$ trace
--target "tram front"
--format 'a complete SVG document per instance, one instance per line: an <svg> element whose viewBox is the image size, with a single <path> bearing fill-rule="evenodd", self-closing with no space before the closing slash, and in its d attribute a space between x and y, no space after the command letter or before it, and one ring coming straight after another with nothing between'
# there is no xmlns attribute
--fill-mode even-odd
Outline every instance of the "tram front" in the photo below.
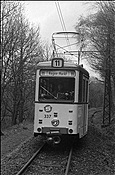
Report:
<svg viewBox="0 0 115 175"><path fill-rule="evenodd" d="M78 95L78 90L79 72L75 70L74 66L69 64L71 63L64 62L64 60L60 58L56 58L49 62L45 62L39 63L39 66L37 71L36 80L36 87L35 104L35 108L34 129L34 135L45 135L49 137L47 138L55 138L62 135L73 134L77 134L77 107L75 101L77 101Z"/></svg>

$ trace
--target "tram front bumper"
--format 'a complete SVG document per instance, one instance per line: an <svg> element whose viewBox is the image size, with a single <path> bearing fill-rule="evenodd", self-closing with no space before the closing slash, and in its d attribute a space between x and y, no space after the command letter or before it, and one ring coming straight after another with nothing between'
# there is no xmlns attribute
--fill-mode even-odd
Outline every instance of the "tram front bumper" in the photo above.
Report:
<svg viewBox="0 0 115 175"><path fill-rule="evenodd" d="M55 135L68 134L68 128L62 128L54 127L56 128L52 127L43 127L42 129L42 133L48 134L49 136L49 134L53 135L54 134Z"/></svg>

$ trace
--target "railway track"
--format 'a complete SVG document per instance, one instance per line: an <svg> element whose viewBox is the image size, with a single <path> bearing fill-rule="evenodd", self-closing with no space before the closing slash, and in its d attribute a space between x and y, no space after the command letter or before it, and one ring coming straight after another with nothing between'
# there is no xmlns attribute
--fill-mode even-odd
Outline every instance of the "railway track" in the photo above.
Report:
<svg viewBox="0 0 115 175"><path fill-rule="evenodd" d="M62 150L61 152L59 157L58 157L56 152L55 154L56 149L53 150L54 146L52 149L51 147L51 155L49 155L50 153L49 153L50 149L48 147L49 151L47 152L48 151L45 152L46 148L47 150L47 143L44 143L34 154L29 160L23 167L16 175L24 175L33 173L34 174L48 174L46 175L51 174L49 175L54 174L52 175L61 174L68 175L71 161L72 154L73 148L73 144L69 147L65 154L63 156ZM45 156L43 159L43 155L41 154L45 154ZM30 167L34 166L33 167L33 168ZM52 154L53 152L53 156ZM63 159L64 161L62 161ZM61 163L63 162L63 164Z"/></svg>
<svg viewBox="0 0 115 175"><path fill-rule="evenodd" d="M32 162L35 158L40 152L42 150L46 143L45 143L42 145L41 146L34 154L29 160L23 167L16 175L22 175L24 172Z"/></svg>

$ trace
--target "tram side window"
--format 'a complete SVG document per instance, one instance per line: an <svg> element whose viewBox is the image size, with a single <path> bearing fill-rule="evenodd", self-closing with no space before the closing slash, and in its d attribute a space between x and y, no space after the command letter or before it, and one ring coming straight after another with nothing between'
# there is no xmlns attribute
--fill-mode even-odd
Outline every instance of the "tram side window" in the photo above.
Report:
<svg viewBox="0 0 115 175"><path fill-rule="evenodd" d="M88 80L86 80L86 102L88 102Z"/></svg>
<svg viewBox="0 0 115 175"><path fill-rule="evenodd" d="M79 102L82 102L82 86L83 88L82 84L82 80L83 76L81 72L80 74L79 79Z"/></svg>
<svg viewBox="0 0 115 175"><path fill-rule="evenodd" d="M88 103L88 80L85 78L83 78L83 100L82 101L86 103L87 101Z"/></svg>
<svg viewBox="0 0 115 175"><path fill-rule="evenodd" d="M79 101L80 103L84 103L88 102L88 79L83 76L83 74L80 74L79 85Z"/></svg>
<svg viewBox="0 0 115 175"><path fill-rule="evenodd" d="M83 81L83 90L82 88L83 93L81 94L83 94L82 99L83 102L86 102L86 82L84 78Z"/></svg>

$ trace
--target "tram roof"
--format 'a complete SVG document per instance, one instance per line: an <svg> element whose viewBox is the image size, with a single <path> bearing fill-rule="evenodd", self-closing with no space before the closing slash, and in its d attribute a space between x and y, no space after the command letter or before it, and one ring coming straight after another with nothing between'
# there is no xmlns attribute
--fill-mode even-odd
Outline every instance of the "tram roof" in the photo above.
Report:
<svg viewBox="0 0 115 175"><path fill-rule="evenodd" d="M64 61L64 67L59 68L55 68L51 66L51 61L47 61L43 62L39 62L37 66L37 69L54 69L52 70L61 69L71 69L80 71L89 77L89 74L87 70L82 67L82 65L77 65L79 64Z"/></svg>

